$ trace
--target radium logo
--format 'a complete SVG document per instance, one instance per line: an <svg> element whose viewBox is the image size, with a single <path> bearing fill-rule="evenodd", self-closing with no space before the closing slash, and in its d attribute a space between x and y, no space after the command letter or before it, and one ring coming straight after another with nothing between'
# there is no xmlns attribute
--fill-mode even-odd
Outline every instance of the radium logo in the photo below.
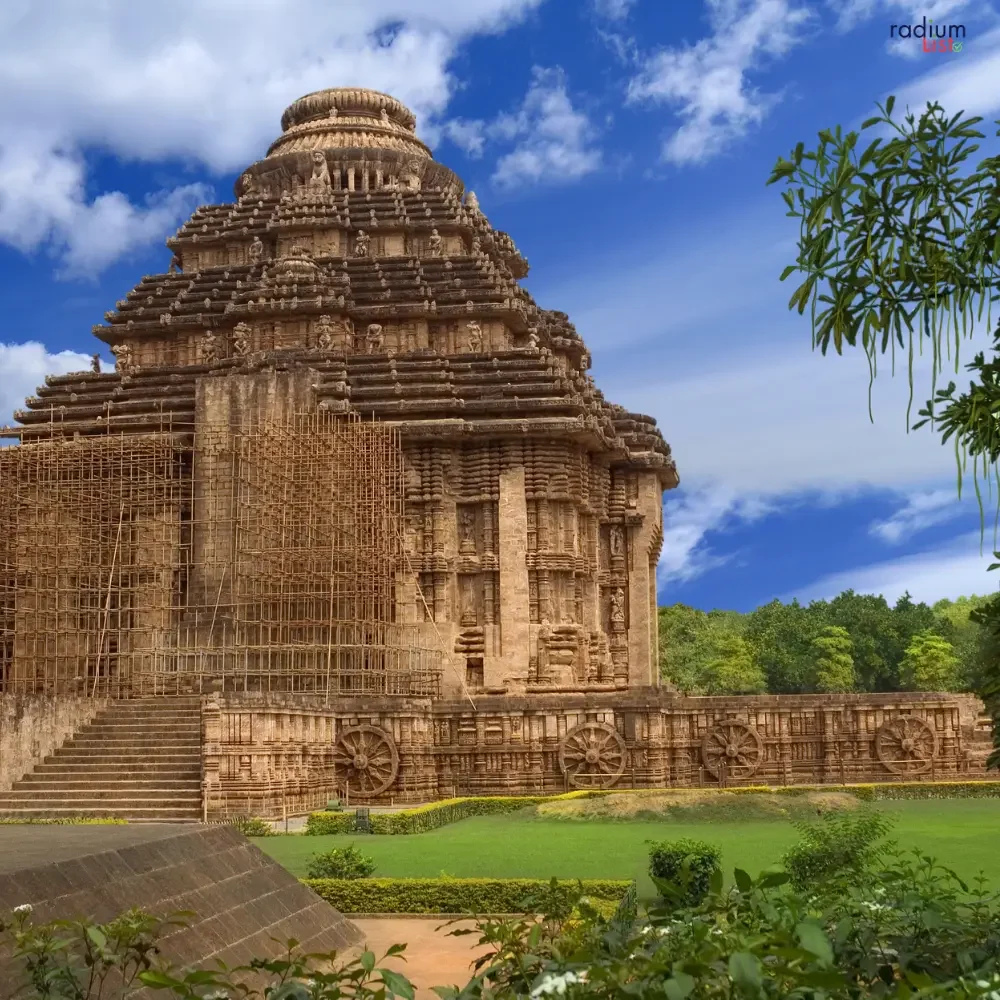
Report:
<svg viewBox="0 0 1000 1000"><path fill-rule="evenodd" d="M967 28L962 24L935 24L933 20L923 17L919 23L905 24L894 24L890 26L890 38L894 40L919 40L922 44L922 51L928 53L958 53L963 51Z"/></svg>

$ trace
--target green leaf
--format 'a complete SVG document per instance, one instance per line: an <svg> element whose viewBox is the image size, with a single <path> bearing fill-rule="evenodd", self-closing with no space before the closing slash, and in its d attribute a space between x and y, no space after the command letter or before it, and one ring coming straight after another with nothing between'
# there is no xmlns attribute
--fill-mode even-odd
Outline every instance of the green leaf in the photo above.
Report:
<svg viewBox="0 0 1000 1000"><path fill-rule="evenodd" d="M376 958L374 953L370 951L365 951L360 958L360 963L362 967L366 972L371 973L375 966Z"/></svg>
<svg viewBox="0 0 1000 1000"><path fill-rule="evenodd" d="M403 997L407 1000L414 1000L414 990L412 985L406 977L399 973L385 968L379 968L378 972L383 982L391 994Z"/></svg>
<svg viewBox="0 0 1000 1000"><path fill-rule="evenodd" d="M878 124L882 119L879 117L875 116L865 120L861 126L862 130L863 130Z"/></svg>
<svg viewBox="0 0 1000 1000"><path fill-rule="evenodd" d="M813 954L826 966L832 964L834 957L833 949L823 929L817 924L804 922L797 925L796 930L796 937L803 948Z"/></svg>
<svg viewBox="0 0 1000 1000"><path fill-rule="evenodd" d="M791 877L788 873L782 871L778 872L769 872L762 875L758 881L758 887L763 889L775 887L788 883Z"/></svg>
<svg viewBox="0 0 1000 1000"><path fill-rule="evenodd" d="M734 983L755 990L760 988L762 980L759 960L752 954L744 952L737 952L730 956L728 967L729 974Z"/></svg>
<svg viewBox="0 0 1000 1000"><path fill-rule="evenodd" d="M88 938L100 949L105 949L107 945L107 939L103 932L96 926L87 926L86 931Z"/></svg>
<svg viewBox="0 0 1000 1000"><path fill-rule="evenodd" d="M695 979L686 973L682 972L675 972L673 976L664 983L664 992L669 1000L682 1000L691 994L695 986Z"/></svg>
<svg viewBox="0 0 1000 1000"><path fill-rule="evenodd" d="M741 869L734 869L734 880L737 887L741 893L748 893L752 889L753 881L750 875L745 871Z"/></svg>

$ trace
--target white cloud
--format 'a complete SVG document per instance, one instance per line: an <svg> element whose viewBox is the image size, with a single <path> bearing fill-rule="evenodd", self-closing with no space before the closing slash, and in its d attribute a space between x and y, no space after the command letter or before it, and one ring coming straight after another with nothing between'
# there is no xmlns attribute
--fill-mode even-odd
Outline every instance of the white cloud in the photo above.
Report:
<svg viewBox="0 0 1000 1000"><path fill-rule="evenodd" d="M11 423L14 409L23 407L25 398L35 392L36 387L43 384L45 375L89 370L90 356L76 352L66 351L51 354L40 342L0 344L0 424Z"/></svg>
<svg viewBox="0 0 1000 1000"><path fill-rule="evenodd" d="M625 19L637 0L593 0L593 8L598 17L608 20L617 21Z"/></svg>
<svg viewBox="0 0 1000 1000"><path fill-rule="evenodd" d="M745 524L755 521L771 512L773 507L760 497L746 495L738 496L723 489L684 489L666 494L664 502L664 539L661 558L657 568L658 588L670 583L685 582L728 563L735 557L735 553L722 554L714 551L705 545L705 537L709 531L717 531L738 522Z"/></svg>
<svg viewBox="0 0 1000 1000"><path fill-rule="evenodd" d="M533 80L520 109L514 115L501 115L489 128L493 135L518 142L514 149L499 159L493 179L498 186L509 188L525 182L563 182L577 179L598 169L601 163L601 152L595 145L596 131L586 114L574 107L567 91L565 76L561 69L536 67L533 71Z"/></svg>
<svg viewBox="0 0 1000 1000"><path fill-rule="evenodd" d="M475 159L480 158L483 154L486 138L484 123L480 120L470 120L458 118L446 121L441 128L442 134L470 157Z"/></svg>
<svg viewBox="0 0 1000 1000"><path fill-rule="evenodd" d="M861 22L869 20L878 15L888 18L892 16L907 17L916 20L922 17L934 20L951 15L967 7L970 0L827 0L827 4L838 17L838 27L842 30L850 30Z"/></svg>
<svg viewBox="0 0 1000 1000"><path fill-rule="evenodd" d="M808 7L795 4L792 0L707 0L712 35L692 45L663 49L648 57L637 76L630 81L627 100L634 103L647 102L671 104L684 123L665 139L662 151L664 160L678 164L699 163L716 155L764 118L781 95L762 93L750 83L747 75L770 59L780 58L801 41L814 15Z"/></svg>
<svg viewBox="0 0 1000 1000"><path fill-rule="evenodd" d="M956 502L956 493L954 489L938 489L940 490L920 491L907 498L903 506L888 518L880 521L873 522L869 527L870 533L889 544L899 544L910 540L912 536L928 528L954 519L965 512L963 506Z"/></svg>
<svg viewBox="0 0 1000 1000"><path fill-rule="evenodd" d="M931 603L944 598L954 599L963 595L988 593L994 591L1000 582L996 573L988 573L985 568L994 560L989 550L991 540L988 532L981 553L979 533L970 533L954 539L946 545L924 552L874 564L860 566L830 575L782 596L783 602L796 598L803 601L830 599L849 587L860 593L881 594L892 604L907 591L917 601Z"/></svg>
<svg viewBox="0 0 1000 1000"><path fill-rule="evenodd" d="M218 173L237 171L262 154L277 132L280 113L293 98L323 87L355 83L393 92L424 117L442 113L454 85L447 66L458 45L471 35L501 30L541 0L374 0L368 3L332 4L315 0L263 0L238 9L226 0L178 0L168 5L108 0L95 6L60 0L40 4L12 0L0 6L0 92L18 96L0 103L0 238L26 251L43 246L58 253L71 270L96 270L140 241L163 232L200 192L190 186L154 193L148 206L132 206L120 192L101 192L98 200L88 193L82 154L94 150L145 162L168 160L195 161ZM93 253L87 252L86 234L101 234Z"/></svg>

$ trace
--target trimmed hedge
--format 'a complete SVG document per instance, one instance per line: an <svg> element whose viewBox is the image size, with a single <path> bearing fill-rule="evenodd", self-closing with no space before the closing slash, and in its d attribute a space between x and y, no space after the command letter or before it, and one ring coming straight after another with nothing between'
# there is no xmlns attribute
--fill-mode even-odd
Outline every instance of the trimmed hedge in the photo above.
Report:
<svg viewBox="0 0 1000 1000"><path fill-rule="evenodd" d="M447 913L503 914L529 912L538 908L538 900L552 897L551 882L542 879L432 878L397 879L389 878L367 878L363 879L303 879L304 883L342 913ZM632 886L631 880L596 880L560 881L555 890L558 898L567 903L573 902L581 893L593 901L597 909L611 915Z"/></svg>
<svg viewBox="0 0 1000 1000"><path fill-rule="evenodd" d="M474 816L507 814L531 806L554 801L601 797L614 794L661 795L667 792L701 794L710 788L658 788L590 790L578 790L551 796L492 796L453 798L394 812L370 813L370 833L381 835L406 835L429 831ZM778 786L759 785L730 787L715 790L725 794L763 794L800 795L812 792L841 791L853 794L863 801L909 799L1000 797L1000 781L940 781L855 784L851 785L821 784ZM310 835L355 834L355 812L351 810L342 812L313 812L307 819L305 833Z"/></svg>

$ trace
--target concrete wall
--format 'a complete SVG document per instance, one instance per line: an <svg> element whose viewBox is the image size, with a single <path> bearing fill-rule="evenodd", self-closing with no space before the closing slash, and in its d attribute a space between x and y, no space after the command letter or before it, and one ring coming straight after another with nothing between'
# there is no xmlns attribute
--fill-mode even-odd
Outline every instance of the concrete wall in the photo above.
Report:
<svg viewBox="0 0 1000 1000"><path fill-rule="evenodd" d="M0 791L9 790L15 781L28 772L61 745L75 732L90 721L108 703L104 700L61 695L57 697L36 695L0 695Z"/></svg>

